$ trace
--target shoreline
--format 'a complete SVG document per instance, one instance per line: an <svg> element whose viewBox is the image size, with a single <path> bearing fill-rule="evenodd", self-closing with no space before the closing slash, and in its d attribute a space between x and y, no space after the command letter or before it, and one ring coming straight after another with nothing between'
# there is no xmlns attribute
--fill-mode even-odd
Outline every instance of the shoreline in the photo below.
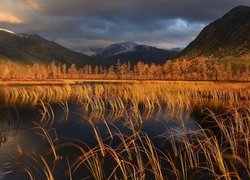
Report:
<svg viewBox="0 0 250 180"><path fill-rule="evenodd" d="M154 83L198 83L203 84L207 83L218 84L224 83L229 84L249 84L250 86L250 82L248 81L202 81L194 81L176 80L177 81L169 80L109 80L91 79L55 79L51 80L0 80L0 86L19 85L74 85L88 83L139 83L143 82Z"/></svg>

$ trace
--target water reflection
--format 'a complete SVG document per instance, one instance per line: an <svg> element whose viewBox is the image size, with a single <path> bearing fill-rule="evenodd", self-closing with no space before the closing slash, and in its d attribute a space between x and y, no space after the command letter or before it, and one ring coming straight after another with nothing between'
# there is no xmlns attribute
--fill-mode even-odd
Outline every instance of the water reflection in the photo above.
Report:
<svg viewBox="0 0 250 180"><path fill-rule="evenodd" d="M34 123L40 122L41 114L38 109L18 109L18 114L14 108L12 109L5 109L0 111L6 116L1 116L0 125L1 131L1 135L7 138L5 142L1 144L0 151L0 162L2 165L0 169L9 175L5 176L14 179L18 179L21 173L19 168L9 164L8 163L16 164L19 160L19 154L18 150L19 146L23 152L29 154L34 152L43 154L50 148L45 139L38 135L35 129L36 125ZM55 131L50 131L50 135L55 143L69 142L71 140L83 142L89 146L87 147L95 147L97 144L95 135L93 134L93 130L88 120L92 119L96 121L95 127L99 130L102 139L108 139L110 135L108 130L103 120L108 118L112 119L108 123L113 134L116 134L116 128L112 128L111 126L118 127L125 137L131 135L131 130L127 124L127 117L129 112L124 113L124 111L115 113L107 113L104 117L95 113L91 113L83 115L82 107L78 104L72 103L69 106L69 112L67 121L63 121L62 115L64 111L59 104L53 105L54 113L54 118L53 125L48 128ZM188 121L185 121L183 125L176 117L170 120L166 108L163 108L160 114L158 111L151 113L151 116L142 116L143 122L141 130L149 135L153 140L155 137L155 144L158 141L157 136L161 135L167 132L171 129L178 129L182 128L189 129L198 129L197 123L192 118ZM113 140L113 142L107 142L105 143L116 145L120 143ZM98 117L100 121L97 121ZM100 117L104 118L100 119Z"/></svg>
<svg viewBox="0 0 250 180"><path fill-rule="evenodd" d="M20 177L27 177L27 173L23 173L23 167L19 164L29 164L29 168L34 162L33 155L39 154L43 157L47 158L49 165L53 164L62 157L64 162L66 155L70 158L76 156L80 153L74 149L61 148L73 142L80 145L86 151L100 144L95 134L95 130L105 145L119 149L122 140L119 134L120 132L125 139L133 135L136 132L145 134L151 139L155 146L162 151L171 150L168 137L173 136L175 141L180 141L187 137L188 132L192 138L192 133L199 132L200 128L198 116L202 109L208 108L219 110L230 106L235 103L226 95L222 98L210 98L212 92L209 96L205 96L205 91L186 92L180 91L169 91L163 96L158 94L163 90L158 87L150 91L152 93L146 96L147 90L142 90L138 93L130 92L132 87L122 85L118 88L111 85L85 85L83 86L63 86L9 87L1 87L0 94L1 103L0 130L1 143L0 152L1 176L7 179L20 179ZM55 175L58 179L65 178L64 174L67 162L60 163ZM36 128L40 126L45 129L51 139L52 145L48 142L42 131ZM57 153L51 156L55 144ZM39 177L40 172L35 171L35 176ZM107 173L111 170L107 168ZM234 96L230 97L235 100ZM25 156L21 155L24 152Z"/></svg>

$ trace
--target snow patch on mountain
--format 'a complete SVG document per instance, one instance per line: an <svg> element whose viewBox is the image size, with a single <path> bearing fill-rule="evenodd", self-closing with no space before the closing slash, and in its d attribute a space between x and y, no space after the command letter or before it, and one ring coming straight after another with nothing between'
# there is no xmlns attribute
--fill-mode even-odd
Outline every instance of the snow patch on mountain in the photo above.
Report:
<svg viewBox="0 0 250 180"><path fill-rule="evenodd" d="M121 43L115 44L112 45L105 49L106 50L112 50L114 48L118 47L117 52L113 54L118 54L128 52L134 51L136 46L139 45L133 42L128 41L128 42Z"/></svg>
<svg viewBox="0 0 250 180"><path fill-rule="evenodd" d="M0 31L3 31L9 33L17 35L16 34L16 33L10 30L2 28L0 28Z"/></svg>
<svg viewBox="0 0 250 180"><path fill-rule="evenodd" d="M138 45L139 44L137 44L133 42L128 41L128 42L119 43L113 44L104 49L99 53L95 55L99 56L108 57L108 56L120 54L128 52L134 51Z"/></svg>
<svg viewBox="0 0 250 180"><path fill-rule="evenodd" d="M10 30L2 28L0 28L0 32L1 31L17 36L22 37L29 37L26 35L18 34Z"/></svg>

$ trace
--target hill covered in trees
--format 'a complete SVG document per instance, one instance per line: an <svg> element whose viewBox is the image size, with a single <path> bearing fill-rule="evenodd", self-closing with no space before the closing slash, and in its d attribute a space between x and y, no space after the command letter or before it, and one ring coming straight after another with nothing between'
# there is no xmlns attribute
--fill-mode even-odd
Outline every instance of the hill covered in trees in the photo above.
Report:
<svg viewBox="0 0 250 180"><path fill-rule="evenodd" d="M191 42L184 50L181 55L182 58L190 59L200 57L202 56L209 57L212 59L215 58L222 60L229 59L246 59L250 60L250 7L246 6L239 6L234 8L226 14L221 18L213 22L203 29L194 41Z"/></svg>

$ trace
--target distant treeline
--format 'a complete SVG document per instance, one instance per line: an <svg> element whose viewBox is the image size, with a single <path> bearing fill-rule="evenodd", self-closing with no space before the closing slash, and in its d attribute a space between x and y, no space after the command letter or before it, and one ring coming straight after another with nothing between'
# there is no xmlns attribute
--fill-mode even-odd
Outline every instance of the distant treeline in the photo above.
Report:
<svg viewBox="0 0 250 180"><path fill-rule="evenodd" d="M108 67L87 65L78 69L73 63L69 68L65 65L56 64L53 62L49 65L42 65L38 64L28 65L20 65L8 62L0 65L0 79L5 80L36 80L59 79L123 79L130 80L134 79L143 80L190 80L194 81L198 80L205 81L250 81L250 65L233 63L220 63L216 61L207 60L206 58L198 58L191 60L183 60L167 61L164 65L146 64L141 61L132 67L130 63L121 63L118 61L116 65Z"/></svg>

